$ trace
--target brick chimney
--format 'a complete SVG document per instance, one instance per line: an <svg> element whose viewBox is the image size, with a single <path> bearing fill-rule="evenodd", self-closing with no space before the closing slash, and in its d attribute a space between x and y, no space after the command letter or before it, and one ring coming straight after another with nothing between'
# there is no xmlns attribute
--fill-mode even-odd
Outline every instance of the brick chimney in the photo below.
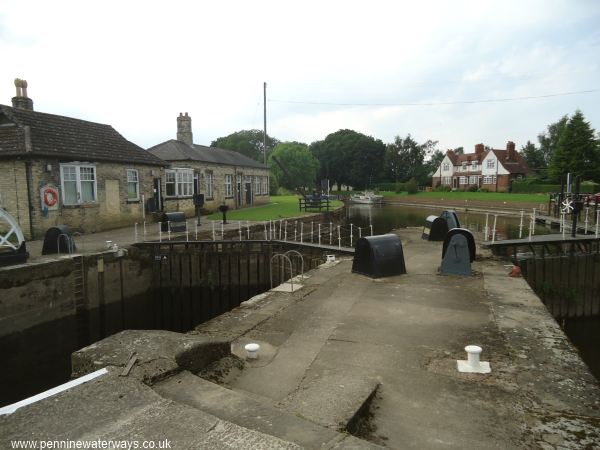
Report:
<svg viewBox="0 0 600 450"><path fill-rule="evenodd" d="M12 104L14 108L29 110L33 111L33 103L32 99L28 98L27 93L27 87L28 85L26 80L22 80L17 78L14 82L16 90L16 96L12 98Z"/></svg>
<svg viewBox="0 0 600 450"><path fill-rule="evenodd" d="M480 143L475 145L475 153L477 157L478 157L482 156L485 150L484 145L485 144Z"/></svg>
<svg viewBox="0 0 600 450"><path fill-rule="evenodd" d="M191 123L191 118L186 111L184 116L181 112L177 118L177 140L182 142L188 145L193 145L193 137Z"/></svg>
<svg viewBox="0 0 600 450"><path fill-rule="evenodd" d="M509 161L517 161L517 159L515 147L515 143L511 141L508 141L506 147L507 153L506 160Z"/></svg>

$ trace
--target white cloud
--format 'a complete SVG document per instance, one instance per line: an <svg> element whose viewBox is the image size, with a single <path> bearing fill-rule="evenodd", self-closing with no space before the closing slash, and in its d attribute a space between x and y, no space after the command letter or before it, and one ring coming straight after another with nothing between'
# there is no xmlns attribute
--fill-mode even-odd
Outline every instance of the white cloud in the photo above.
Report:
<svg viewBox="0 0 600 450"><path fill-rule="evenodd" d="M175 137L175 117L186 110L192 115L195 139L200 144L244 128L262 128L262 82L268 81L268 98L337 103L379 103L440 102L535 95L597 88L600 69L600 3L592 1L477 2L473 1L405 2L312 1L299 2L152 2L108 0L102 3L29 1L26 8L12 1L0 5L0 52L5 62L0 70L0 103L11 103L13 77L27 78L37 110L109 123L129 139L145 147ZM269 133L279 138L309 142L342 128L351 128L390 142L395 135L411 133L417 140L439 139L441 148L460 146L470 148L479 141L502 147L508 138L519 142L534 138L547 124L580 107L594 126L600 129L599 93L524 102L422 107L353 107L268 103Z"/></svg>

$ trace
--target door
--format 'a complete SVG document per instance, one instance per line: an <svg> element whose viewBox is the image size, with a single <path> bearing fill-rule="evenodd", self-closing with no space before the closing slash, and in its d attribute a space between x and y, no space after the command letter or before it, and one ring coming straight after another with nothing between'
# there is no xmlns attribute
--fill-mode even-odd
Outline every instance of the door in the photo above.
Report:
<svg viewBox="0 0 600 450"><path fill-rule="evenodd" d="M458 189L458 179L457 177L453 177L453 187L454 189Z"/></svg>
<svg viewBox="0 0 600 450"><path fill-rule="evenodd" d="M154 206L157 211L162 211L163 207L162 200L162 196L161 179L159 176L158 178L154 178L153 183L153 196Z"/></svg>
<svg viewBox="0 0 600 450"><path fill-rule="evenodd" d="M248 181L246 181L245 186L246 200L246 204L248 205L252 205L253 201L252 200L252 183Z"/></svg>

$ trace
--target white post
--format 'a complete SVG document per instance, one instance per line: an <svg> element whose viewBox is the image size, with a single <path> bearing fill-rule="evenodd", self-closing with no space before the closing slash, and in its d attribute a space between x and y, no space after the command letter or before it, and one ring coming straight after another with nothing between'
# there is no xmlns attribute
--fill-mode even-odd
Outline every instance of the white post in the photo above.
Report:
<svg viewBox="0 0 600 450"><path fill-rule="evenodd" d="M242 239L242 234L241 221L238 221L239 235L239 240L241 243Z"/></svg>
<svg viewBox="0 0 600 450"><path fill-rule="evenodd" d="M370 228L370 235L373 236L373 226L371 223Z"/></svg>
<svg viewBox="0 0 600 450"><path fill-rule="evenodd" d="M195 239L197 242L198 238L198 219L196 219L195 224Z"/></svg>
<svg viewBox="0 0 600 450"><path fill-rule="evenodd" d="M341 248L341 238L340 231L340 227L338 224L337 228L338 234L338 248Z"/></svg>
<svg viewBox="0 0 600 450"><path fill-rule="evenodd" d="M221 240L224 240L224 225L221 221Z"/></svg>
<svg viewBox="0 0 600 450"><path fill-rule="evenodd" d="M284 236L284 241L287 242L287 221L285 221Z"/></svg>
<svg viewBox="0 0 600 450"><path fill-rule="evenodd" d="M534 216L532 215L530 219L529 234L528 239L530 242L533 234L533 230L535 226L534 223Z"/></svg>
<svg viewBox="0 0 600 450"><path fill-rule="evenodd" d="M303 226L304 222L301 222L300 225L300 242L303 243Z"/></svg>
<svg viewBox="0 0 600 450"><path fill-rule="evenodd" d="M586 207L585 221L584 223L585 225L584 230L584 234L587 235L588 229L589 210L589 209L590 208Z"/></svg>
<svg viewBox="0 0 600 450"><path fill-rule="evenodd" d="M484 230L484 241L487 241L489 236L489 228L488 223L489 213L486 213L486 218Z"/></svg>
<svg viewBox="0 0 600 450"><path fill-rule="evenodd" d="M215 224L213 220L212 225L212 238L214 242L216 240L215 231Z"/></svg>
<svg viewBox="0 0 600 450"><path fill-rule="evenodd" d="M137 221L134 225L134 242L138 243L138 233L137 228L138 224Z"/></svg>
<svg viewBox="0 0 600 450"><path fill-rule="evenodd" d="M144 220L143 225L143 241L146 241L147 232L146 227L146 223Z"/></svg>
<svg viewBox="0 0 600 450"><path fill-rule="evenodd" d="M159 239L159 242L162 242L162 237L161 222L158 222Z"/></svg>
<svg viewBox="0 0 600 450"><path fill-rule="evenodd" d="M264 222L264 230L265 240L269 241L268 234L266 224L266 222Z"/></svg>
<svg viewBox="0 0 600 450"><path fill-rule="evenodd" d="M330 222L329 227L329 245L332 245L332 222Z"/></svg>
<svg viewBox="0 0 600 450"><path fill-rule="evenodd" d="M143 193L141 196L141 202L142 218L145 222L145 196Z"/></svg>
<svg viewBox="0 0 600 450"><path fill-rule="evenodd" d="M246 221L247 233L247 239L250 240L250 229L248 221Z"/></svg>
<svg viewBox="0 0 600 450"><path fill-rule="evenodd" d="M186 242L189 242L189 235L188 226L188 222L186 219L186 231L185 229L186 237Z"/></svg>
<svg viewBox="0 0 600 450"><path fill-rule="evenodd" d="M297 224L295 224L294 231L294 241L297 242Z"/></svg>
<svg viewBox="0 0 600 450"><path fill-rule="evenodd" d="M492 243L496 242L495 241L496 233L497 215L494 215L494 223L492 233Z"/></svg>
<svg viewBox="0 0 600 450"><path fill-rule="evenodd" d="M318 245L321 246L321 225L319 222L318 227Z"/></svg>
<svg viewBox="0 0 600 450"><path fill-rule="evenodd" d="M522 236L523 224L524 215L524 211L522 210L521 210L520 218L519 233L519 237L521 240Z"/></svg>
<svg viewBox="0 0 600 450"><path fill-rule="evenodd" d="M360 227L358 227L359 235L359 240L362 236L362 228Z"/></svg>
<svg viewBox="0 0 600 450"><path fill-rule="evenodd" d="M350 247L353 247L353 227L351 223L350 226Z"/></svg>
<svg viewBox="0 0 600 450"><path fill-rule="evenodd" d="M171 222L169 221L167 222L168 226L168 239L170 242L171 238Z"/></svg>
<svg viewBox="0 0 600 450"><path fill-rule="evenodd" d="M564 240L566 230L565 221L565 213L561 213L562 231L562 235Z"/></svg>
<svg viewBox="0 0 600 450"><path fill-rule="evenodd" d="M284 220L280 219L279 224L279 240L281 240L282 236L282 229L283 221Z"/></svg>
<svg viewBox="0 0 600 450"><path fill-rule="evenodd" d="M536 208L533 208L532 221L532 235L535 235L535 226L536 220L535 222L536 214Z"/></svg>
<svg viewBox="0 0 600 450"><path fill-rule="evenodd" d="M599 209L596 213L595 233L595 237L598 238L599 230L599 221L600 211Z"/></svg>
<svg viewBox="0 0 600 450"><path fill-rule="evenodd" d="M314 241L314 237L313 239L314 233L314 224L311 220L311 243L315 242Z"/></svg>

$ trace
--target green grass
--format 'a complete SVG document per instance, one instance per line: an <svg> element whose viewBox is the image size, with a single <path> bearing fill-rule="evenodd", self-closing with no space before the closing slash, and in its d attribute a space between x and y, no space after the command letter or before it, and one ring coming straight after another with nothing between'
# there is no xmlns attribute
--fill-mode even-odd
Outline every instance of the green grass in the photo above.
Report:
<svg viewBox="0 0 600 450"><path fill-rule="evenodd" d="M303 216L313 213L299 212L299 205L298 201L299 197L295 195L287 195L285 196L271 196L271 201L269 204L235 210L231 210L227 212L227 219L234 221L240 220L257 221L263 221L267 220ZM219 220L223 217L219 211L206 217L210 220ZM344 204L340 201L330 201L330 207L334 209L342 206Z"/></svg>
<svg viewBox="0 0 600 450"><path fill-rule="evenodd" d="M497 192L471 192L465 191L443 192L437 192L421 192L410 195L417 198L432 199L459 200L472 200L498 202L548 202L548 194L520 194ZM409 196L410 194L404 192L393 195L400 196Z"/></svg>

